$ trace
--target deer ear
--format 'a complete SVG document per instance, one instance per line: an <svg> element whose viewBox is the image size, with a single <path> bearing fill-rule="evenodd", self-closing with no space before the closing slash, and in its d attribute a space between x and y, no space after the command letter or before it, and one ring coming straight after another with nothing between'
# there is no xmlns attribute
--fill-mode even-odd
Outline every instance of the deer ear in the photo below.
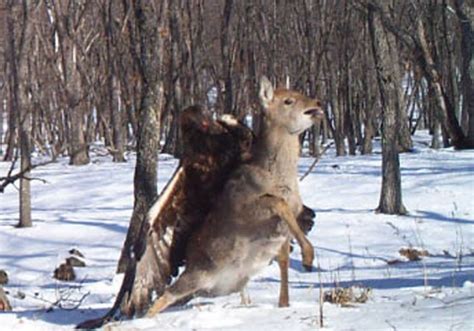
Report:
<svg viewBox="0 0 474 331"><path fill-rule="evenodd" d="M274 94L274 92L272 84L266 76L262 76L260 80L260 86L259 95L260 101L265 108L267 107L269 103L273 100Z"/></svg>

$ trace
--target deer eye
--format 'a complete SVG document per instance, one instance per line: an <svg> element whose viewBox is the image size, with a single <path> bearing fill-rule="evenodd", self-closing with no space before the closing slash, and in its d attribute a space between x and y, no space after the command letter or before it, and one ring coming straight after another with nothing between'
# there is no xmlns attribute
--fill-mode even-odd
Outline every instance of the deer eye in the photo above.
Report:
<svg viewBox="0 0 474 331"><path fill-rule="evenodd" d="M290 105L294 103L295 100L292 98L288 98L284 100L284 104L286 105Z"/></svg>

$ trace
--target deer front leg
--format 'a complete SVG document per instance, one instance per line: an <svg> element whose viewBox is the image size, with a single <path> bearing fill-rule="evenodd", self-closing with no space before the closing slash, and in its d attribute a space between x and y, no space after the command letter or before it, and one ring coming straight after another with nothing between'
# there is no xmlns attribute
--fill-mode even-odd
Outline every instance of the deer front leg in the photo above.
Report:
<svg viewBox="0 0 474 331"><path fill-rule="evenodd" d="M280 270L280 290L279 303L279 307L289 307L289 297L288 280L289 258L289 251L290 247L289 240L286 240L284 244L283 244L277 257L278 262Z"/></svg>
<svg viewBox="0 0 474 331"><path fill-rule="evenodd" d="M302 251L303 265L306 270L311 271L313 263L314 257L314 249L311 243L305 235L301 229L295 217L291 211L288 205L285 201L277 198L275 208L278 214L287 224L291 233L295 238L300 246Z"/></svg>

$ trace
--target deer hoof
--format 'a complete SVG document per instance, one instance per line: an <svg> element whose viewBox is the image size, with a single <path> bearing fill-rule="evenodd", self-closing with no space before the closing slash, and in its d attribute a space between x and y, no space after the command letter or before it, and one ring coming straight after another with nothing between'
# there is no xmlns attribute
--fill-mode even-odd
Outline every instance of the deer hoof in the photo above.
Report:
<svg viewBox="0 0 474 331"><path fill-rule="evenodd" d="M305 271L309 272L313 271L313 266L311 265L303 264L303 267Z"/></svg>

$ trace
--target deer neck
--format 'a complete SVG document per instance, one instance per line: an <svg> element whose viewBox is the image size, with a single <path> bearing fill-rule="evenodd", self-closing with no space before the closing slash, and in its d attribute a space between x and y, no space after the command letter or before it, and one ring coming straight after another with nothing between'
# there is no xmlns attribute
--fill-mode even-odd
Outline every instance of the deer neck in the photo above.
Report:
<svg viewBox="0 0 474 331"><path fill-rule="evenodd" d="M280 185L285 186L292 190L297 190L297 170L299 155L299 144L298 135L291 135L282 127L273 127L270 122L263 120L261 131L255 146L253 163L270 172Z"/></svg>

